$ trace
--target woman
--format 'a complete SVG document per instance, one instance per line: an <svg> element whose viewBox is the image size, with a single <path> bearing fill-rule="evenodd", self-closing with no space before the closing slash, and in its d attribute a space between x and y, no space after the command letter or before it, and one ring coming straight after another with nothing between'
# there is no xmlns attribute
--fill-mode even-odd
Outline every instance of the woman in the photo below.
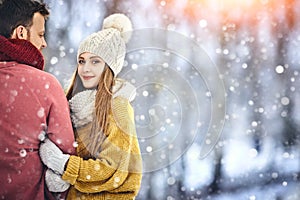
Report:
<svg viewBox="0 0 300 200"><path fill-rule="evenodd" d="M63 180L71 184L67 199L134 199L138 192L140 187L142 175L142 164L139 146L135 131L133 110L129 102L134 93L134 88L129 84L117 79L116 78L123 65L126 51L125 46L125 38L120 31L126 31L131 29L131 22L125 15L119 14L114 14L104 20L103 30L96 33L92 34L82 41L79 47L77 56L78 66L74 74L72 82L67 92L67 98L69 102L76 141L77 141L77 152L78 156L63 154L60 151L50 140L46 140L40 147L40 153L42 161L52 170L47 172L46 177L48 186L56 188L60 185L54 182L57 181L57 174L61 174ZM68 185L63 182L61 188L68 189ZM55 192L62 192L57 190L51 190Z"/></svg>

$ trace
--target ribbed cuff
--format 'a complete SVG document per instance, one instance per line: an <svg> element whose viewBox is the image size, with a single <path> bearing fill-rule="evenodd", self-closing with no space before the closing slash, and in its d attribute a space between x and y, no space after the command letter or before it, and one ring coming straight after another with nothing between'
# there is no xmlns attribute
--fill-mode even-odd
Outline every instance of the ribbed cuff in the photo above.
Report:
<svg viewBox="0 0 300 200"><path fill-rule="evenodd" d="M59 174L63 174L63 173L65 170L66 164L69 159L70 155L68 154L62 154L62 155L56 163L58 164L57 169Z"/></svg>
<svg viewBox="0 0 300 200"><path fill-rule="evenodd" d="M70 156L69 161L68 161L66 169L62 176L62 179L69 182L72 185L74 185L77 179L80 167L81 158L76 156Z"/></svg>

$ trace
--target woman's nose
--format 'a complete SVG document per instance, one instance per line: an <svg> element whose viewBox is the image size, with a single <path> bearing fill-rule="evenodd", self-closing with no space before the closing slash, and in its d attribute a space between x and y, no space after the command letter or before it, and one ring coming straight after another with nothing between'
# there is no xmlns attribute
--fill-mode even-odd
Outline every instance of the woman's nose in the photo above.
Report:
<svg viewBox="0 0 300 200"><path fill-rule="evenodd" d="M90 71L90 67L88 63L86 63L82 66L83 68L84 73L85 72L89 72Z"/></svg>

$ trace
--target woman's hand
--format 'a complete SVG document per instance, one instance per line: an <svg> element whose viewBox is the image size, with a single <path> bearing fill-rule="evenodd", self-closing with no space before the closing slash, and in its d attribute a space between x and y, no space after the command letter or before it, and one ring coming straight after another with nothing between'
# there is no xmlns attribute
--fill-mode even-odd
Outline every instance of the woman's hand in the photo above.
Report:
<svg viewBox="0 0 300 200"><path fill-rule="evenodd" d="M68 154L63 154L63 153L52 141L47 138L41 144L39 149L39 153L42 161L47 167L51 169L55 172L61 175L63 174L65 167L66 162L69 160L70 155Z"/></svg>
<svg viewBox="0 0 300 200"><path fill-rule="evenodd" d="M49 190L49 191L54 192L63 192L67 190L70 186L70 184L62 179L61 176L52 171L53 170L48 169L46 172L45 177L46 184Z"/></svg>

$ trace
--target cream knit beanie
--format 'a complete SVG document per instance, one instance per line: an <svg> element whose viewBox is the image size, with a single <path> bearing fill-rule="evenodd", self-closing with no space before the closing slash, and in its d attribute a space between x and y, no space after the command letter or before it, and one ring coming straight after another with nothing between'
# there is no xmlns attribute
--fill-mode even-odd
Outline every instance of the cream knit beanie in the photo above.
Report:
<svg viewBox="0 0 300 200"><path fill-rule="evenodd" d="M120 72L123 66L125 57L126 49L125 43L129 41L130 37L130 33L132 29L132 25L129 18L123 14L117 13L118 14L113 14L104 19L103 24L102 30L98 32L91 34L80 43L77 55L77 60L81 54L85 52L89 52L99 56L107 63L112 70L115 76Z"/></svg>

